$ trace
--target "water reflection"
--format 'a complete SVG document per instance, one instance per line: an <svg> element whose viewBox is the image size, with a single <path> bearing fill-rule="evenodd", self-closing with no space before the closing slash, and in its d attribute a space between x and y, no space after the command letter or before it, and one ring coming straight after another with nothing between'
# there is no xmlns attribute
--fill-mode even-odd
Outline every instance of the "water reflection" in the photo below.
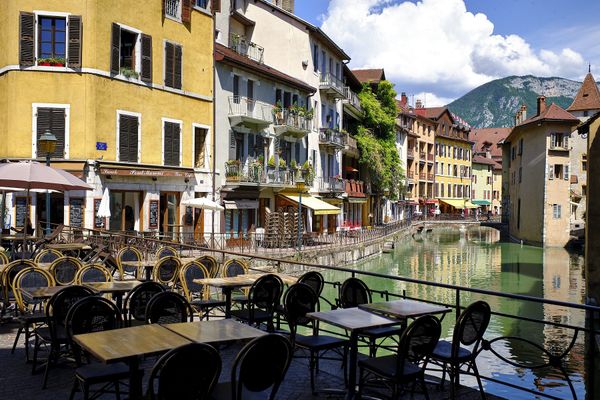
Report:
<svg viewBox="0 0 600 400"><path fill-rule="evenodd" d="M359 269L463 286L578 303L583 302L583 258L570 255L566 250L558 248L540 248L500 242L500 233L492 228L463 226L459 228L438 228L420 233L397 244L395 252L377 257L355 267ZM537 370L513 367L486 351L477 359L482 373L524 387L545 392L561 398L571 398L571 393L558 370L546 368ZM506 318L494 317L485 338L506 337L525 338L558 355L570 345L573 330ZM579 326L584 326L584 313L557 306L511 300L495 297L485 297L493 310L509 314ZM456 291L367 277L365 281L372 288L445 303L455 303ZM521 365L537 365L547 363L549 358L544 352L522 341L506 339L495 343L493 347L501 356ZM584 365L584 338L581 334L567 360L568 372L573 380L578 397L584 397L585 387L582 377ZM511 398L531 398L530 393L518 393L503 386L487 382L486 391ZM454 314L443 320L443 335L450 339L454 323ZM462 306L484 297L476 294L461 293L460 299ZM338 273L327 273L327 281L342 281L346 276ZM335 298L335 291L328 288L327 297ZM475 386L476 382L466 379L462 382Z"/></svg>

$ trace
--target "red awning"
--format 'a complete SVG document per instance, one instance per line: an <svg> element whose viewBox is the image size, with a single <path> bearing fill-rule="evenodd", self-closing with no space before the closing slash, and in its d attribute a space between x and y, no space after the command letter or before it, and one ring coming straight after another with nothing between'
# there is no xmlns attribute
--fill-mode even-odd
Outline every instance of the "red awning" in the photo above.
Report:
<svg viewBox="0 0 600 400"><path fill-rule="evenodd" d="M360 172L355 168L351 166L347 165L345 166L344 167L345 171L350 172Z"/></svg>
<svg viewBox="0 0 600 400"><path fill-rule="evenodd" d="M425 203L426 204L438 204L438 200L436 199L428 199L430 200L426 200Z"/></svg>

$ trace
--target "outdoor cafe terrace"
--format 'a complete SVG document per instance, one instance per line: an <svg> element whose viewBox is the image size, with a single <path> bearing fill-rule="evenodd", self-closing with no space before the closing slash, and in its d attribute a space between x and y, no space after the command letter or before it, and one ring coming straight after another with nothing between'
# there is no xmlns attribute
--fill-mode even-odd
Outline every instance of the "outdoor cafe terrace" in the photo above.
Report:
<svg viewBox="0 0 600 400"><path fill-rule="evenodd" d="M348 268L310 264L272 258L267 254L248 254L110 232L58 227L46 238L23 241L2 240L7 250L1 257L2 307L0 330L0 360L4 367L0 376L0 399L67 398L73 389L97 391L106 383L120 382L118 389L132 399L156 391L166 398L182 398L186 389L200 390L203 385L212 391L212 398L229 398L232 392L227 383L235 378L242 382L244 399L249 391L266 389L275 386L277 399L336 398L359 398L361 393L370 397L389 397L397 388L400 398L426 398L496 398L583 398L580 387L566 371L565 362L571 358L582 358L582 339L594 339L596 332L561 321L527 318L493 307L497 298L509 298L520 304L539 304L587 313L600 312L596 307L442 284ZM499 318L513 319L519 324L541 324L549 329L563 328L569 335L567 348L555 349L528 337L491 336L485 329ZM499 378L504 374L520 374L529 368L548 370L557 387L539 387L536 382L521 387ZM507 343L520 343L512 349L534 348L545 355L540 365L526 365L506 353ZM596 346L585 346L587 371L592 371ZM368 285L385 279L390 290L372 290ZM419 287L422 297L407 296L408 287ZM29 246L29 258L16 251L18 246ZM324 278L332 272L344 279L331 281ZM452 372L458 386L450 384Z"/></svg>

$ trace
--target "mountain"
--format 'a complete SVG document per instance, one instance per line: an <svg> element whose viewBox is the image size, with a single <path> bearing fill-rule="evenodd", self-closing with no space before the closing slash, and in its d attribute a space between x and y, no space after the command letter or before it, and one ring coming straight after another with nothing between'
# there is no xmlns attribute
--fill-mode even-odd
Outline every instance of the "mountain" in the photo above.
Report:
<svg viewBox="0 0 600 400"><path fill-rule="evenodd" d="M536 114L536 100L539 95L546 95L546 103L549 104L553 102L565 109L569 107L581 86L581 82L556 77L546 78L529 76L512 76L491 81L474 89L448 105L450 110L461 117L474 128L499 127L510 127L514 125L514 116L520 105L524 102L527 106L527 114L530 117Z"/></svg>

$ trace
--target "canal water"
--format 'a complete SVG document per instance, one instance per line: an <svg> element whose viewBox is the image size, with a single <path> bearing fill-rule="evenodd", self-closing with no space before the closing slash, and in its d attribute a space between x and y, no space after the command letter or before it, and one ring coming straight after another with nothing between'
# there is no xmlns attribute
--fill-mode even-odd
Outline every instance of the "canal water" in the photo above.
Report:
<svg viewBox="0 0 600 400"><path fill-rule="evenodd" d="M457 226L450 228L435 228L430 231L414 235L396 243L394 251L353 266L355 269L408 277L435 282L577 303L582 303L584 290L584 272L583 257L571 254L560 248L541 248L501 242L499 232L493 228ZM574 331L501 317L493 317L485 335L485 339L506 338L493 343L494 350L515 364L533 366L546 363L549 357L538 348L512 337L524 338L557 355L568 347ZM499 380L567 399L572 398L571 392L560 370L551 368L534 369L511 366L488 351L483 351L478 359L478 366L482 375L491 376ZM462 292L460 296L461 306L479 299L487 300L493 310L513 315L580 326L584 326L584 312L561 307ZM454 304L456 293L450 290L363 276L363 280L372 288L443 303ZM567 372L572 380L578 398L585 398L584 363L584 336L580 333L574 347L566 359ZM484 380L486 391L509 399L531 399L534 395ZM443 321L442 336L451 340L455 314L448 314ZM348 274L328 271L324 273L326 281L343 281ZM337 291L327 284L324 296L334 299ZM465 377L460 382L476 387L476 380ZM374 301L380 300L375 294Z"/></svg>

